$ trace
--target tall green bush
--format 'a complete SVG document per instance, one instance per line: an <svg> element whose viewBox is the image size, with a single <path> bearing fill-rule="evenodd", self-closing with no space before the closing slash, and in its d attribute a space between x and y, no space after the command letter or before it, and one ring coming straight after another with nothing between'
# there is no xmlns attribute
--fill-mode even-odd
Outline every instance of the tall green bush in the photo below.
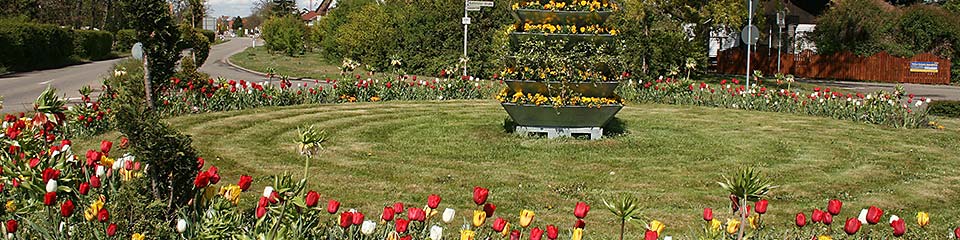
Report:
<svg viewBox="0 0 960 240"><path fill-rule="evenodd" d="M81 58L93 60L101 60L110 57L112 52L114 37L112 33L105 31L83 30L75 30L76 53Z"/></svg>
<svg viewBox="0 0 960 240"><path fill-rule="evenodd" d="M28 23L19 23L2 21L0 25L0 63L13 71L23 71L59 67L77 61L73 56L75 51L74 36L70 30L55 25Z"/></svg>
<svg viewBox="0 0 960 240"><path fill-rule="evenodd" d="M818 18L818 22L815 30L812 35L819 52L828 54L838 52L849 51L862 56L867 56L885 50L894 55L903 55L908 53L896 43L895 35L896 23L900 13L882 2L873 0L842 0L834 3L833 7Z"/></svg>
<svg viewBox="0 0 960 240"><path fill-rule="evenodd" d="M304 42L307 30L305 25L295 14L281 17L275 17L268 20L262 25L262 36L266 43L266 47L272 51L281 52L289 56L301 54L304 52Z"/></svg>
<svg viewBox="0 0 960 240"><path fill-rule="evenodd" d="M116 32L115 36L116 40L114 47L115 50L121 52L129 52L137 41L136 31L132 29L124 29Z"/></svg>

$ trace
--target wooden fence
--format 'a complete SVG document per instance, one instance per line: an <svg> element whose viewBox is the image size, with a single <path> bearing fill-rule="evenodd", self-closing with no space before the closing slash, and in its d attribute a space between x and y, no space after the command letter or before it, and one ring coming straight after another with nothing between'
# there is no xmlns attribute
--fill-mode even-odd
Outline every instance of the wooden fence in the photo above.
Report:
<svg viewBox="0 0 960 240"><path fill-rule="evenodd" d="M805 78L850 80L881 82L913 83L930 84L950 84L951 64L950 59L941 58L929 53L924 53L908 58L896 57L883 52L867 57L861 57L848 52L829 55L817 55L810 51L805 51L798 54L781 54L780 71L777 71L777 59L775 51L769 58L766 50L760 50L751 54L751 69L760 70L765 75L771 75L779 72ZM743 48L733 48L718 53L717 72L732 74L745 74L746 52Z"/></svg>

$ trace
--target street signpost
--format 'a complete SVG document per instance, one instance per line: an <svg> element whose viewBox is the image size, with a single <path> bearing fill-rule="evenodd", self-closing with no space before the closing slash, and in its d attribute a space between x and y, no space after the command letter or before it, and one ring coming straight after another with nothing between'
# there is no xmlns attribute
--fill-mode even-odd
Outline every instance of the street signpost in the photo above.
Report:
<svg viewBox="0 0 960 240"><path fill-rule="evenodd" d="M750 78L751 74L750 70L751 58L751 48L753 44L755 44L757 39L753 38L756 35L759 39L758 32L755 26L753 26L752 22L755 0L747 0L748 12L748 24L744 30L747 38L742 38L747 45L747 49L746 80L746 87L750 90ZM740 35L744 36L743 31ZM742 227L741 230L742 233Z"/></svg>
<svg viewBox="0 0 960 240"><path fill-rule="evenodd" d="M472 23L471 19L468 14L468 12L473 11L479 11L483 7L494 7L494 1L480 1L466 0L464 7L464 16L461 22L463 25L464 32L463 45L463 62L462 60L463 68L463 76L467 76L467 54L468 32L468 26Z"/></svg>

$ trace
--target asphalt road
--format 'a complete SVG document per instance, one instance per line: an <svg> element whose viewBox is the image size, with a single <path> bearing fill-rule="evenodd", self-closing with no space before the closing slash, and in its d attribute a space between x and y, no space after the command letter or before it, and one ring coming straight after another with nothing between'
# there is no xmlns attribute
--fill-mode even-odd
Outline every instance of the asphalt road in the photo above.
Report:
<svg viewBox="0 0 960 240"><path fill-rule="evenodd" d="M80 96L79 89L84 86L92 86L95 91L100 89L100 80L109 73L114 64L123 59L110 60L94 62L55 69L18 73L0 76L0 94L3 98L3 107L0 112L7 113L21 112L31 110L33 102L37 97L48 85L58 89L58 93L72 101L78 101ZM218 76L228 79L255 81L262 81L266 78L245 71L234 68L225 63L224 59L251 46L252 38L237 38L212 47L209 57L200 70L214 76Z"/></svg>

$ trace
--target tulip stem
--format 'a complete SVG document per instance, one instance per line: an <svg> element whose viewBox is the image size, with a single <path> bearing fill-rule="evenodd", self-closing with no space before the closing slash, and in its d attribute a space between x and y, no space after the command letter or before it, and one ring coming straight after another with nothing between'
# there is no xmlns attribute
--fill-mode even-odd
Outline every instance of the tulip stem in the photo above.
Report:
<svg viewBox="0 0 960 240"><path fill-rule="evenodd" d="M623 240L624 236L625 226L625 219L621 219L620 234L619 240Z"/></svg>

